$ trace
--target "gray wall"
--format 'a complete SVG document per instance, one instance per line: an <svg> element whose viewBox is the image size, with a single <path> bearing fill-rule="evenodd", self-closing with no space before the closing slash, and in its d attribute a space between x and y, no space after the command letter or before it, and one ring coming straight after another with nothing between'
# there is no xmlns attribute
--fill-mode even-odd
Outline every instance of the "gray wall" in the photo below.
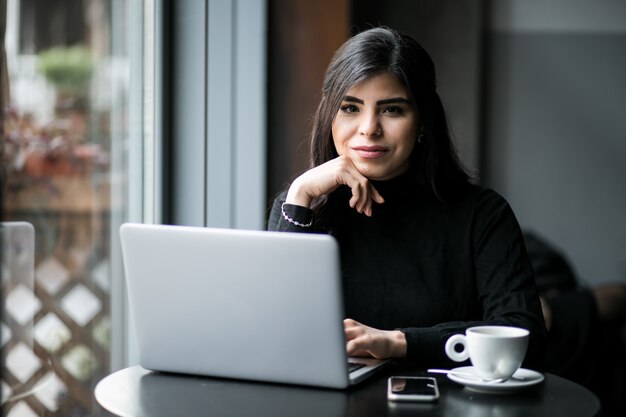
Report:
<svg viewBox="0 0 626 417"><path fill-rule="evenodd" d="M603 0L555 0L548 2L533 0L500 0L493 2L488 35L488 88L486 120L486 144L483 175L484 182L501 193L509 200L522 226L540 233L567 255L583 282L594 284L610 281L626 282L626 77L626 2Z"/></svg>

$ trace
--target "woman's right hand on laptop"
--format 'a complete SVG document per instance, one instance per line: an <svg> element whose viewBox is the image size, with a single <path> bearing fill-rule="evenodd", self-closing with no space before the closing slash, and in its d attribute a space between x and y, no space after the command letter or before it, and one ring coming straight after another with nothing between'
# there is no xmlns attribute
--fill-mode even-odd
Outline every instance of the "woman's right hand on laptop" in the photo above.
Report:
<svg viewBox="0 0 626 417"><path fill-rule="evenodd" d="M346 338L346 348L348 356L365 357L373 357L377 359L402 358L406 356L406 340L405 335L401 331L395 330L390 331L386 330L382 330L367 326L352 319L348 318L344 320L344 330Z"/></svg>

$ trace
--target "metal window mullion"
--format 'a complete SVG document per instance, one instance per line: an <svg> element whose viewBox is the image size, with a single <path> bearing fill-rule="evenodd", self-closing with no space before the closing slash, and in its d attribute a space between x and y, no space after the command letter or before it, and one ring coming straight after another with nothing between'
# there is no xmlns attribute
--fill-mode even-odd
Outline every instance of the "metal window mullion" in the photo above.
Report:
<svg viewBox="0 0 626 417"><path fill-rule="evenodd" d="M232 57L233 53L233 0L209 0L207 14L207 40L208 50L206 59L207 73L207 88L205 92L207 103L206 119L207 123L206 174L206 196L205 203L206 211L205 226L232 228L233 160L232 146L233 138L233 99L232 95L233 73Z"/></svg>
<svg viewBox="0 0 626 417"><path fill-rule="evenodd" d="M169 223L193 226L203 226L205 222L206 134L206 101L205 97L206 83L206 3L194 0L171 1L170 14L173 20L173 26L170 30L172 39L169 61L171 72L168 78L171 82L169 102L171 106L166 117L172 122L167 150L172 164L169 170L167 194L163 199L170 202L172 211L165 220Z"/></svg>
<svg viewBox="0 0 626 417"><path fill-rule="evenodd" d="M168 127L165 104L167 100L166 64L168 52L165 34L169 26L165 16L167 15L165 0L144 0L145 5L144 14L145 28L143 32L146 36L144 43L144 72L143 95L144 117L143 121L144 129L142 174L140 175L142 188L136 192L142 192L143 200L140 222L161 224L163 217L163 196L165 172L163 147Z"/></svg>
<svg viewBox="0 0 626 417"><path fill-rule="evenodd" d="M110 370L116 370L128 365L131 355L128 307L118 231L119 225L126 221L141 221L144 195L143 173L144 135L143 122L144 118L143 89L145 68L144 63L144 37L146 20L144 13L144 2L121 3L115 1L112 6L112 25L117 23L116 16L126 14L118 12L120 8L127 8L129 23L135 30L135 35L123 40L114 37L113 51L122 49L122 42L128 45L129 76L127 137L113 136L111 142L111 184L110 277L111 281L110 294L111 310L110 317L112 325ZM118 127L124 123L121 118L111 117L112 132L124 131ZM112 29L113 34L118 33L114 25ZM145 0L146 5L152 0Z"/></svg>
<svg viewBox="0 0 626 417"><path fill-rule="evenodd" d="M266 157L266 144L265 140L266 124L266 57L266 0L237 0L235 10L235 37L234 42L235 62L234 98L235 102L234 127L234 165L234 227L245 229L262 229L265 223Z"/></svg>

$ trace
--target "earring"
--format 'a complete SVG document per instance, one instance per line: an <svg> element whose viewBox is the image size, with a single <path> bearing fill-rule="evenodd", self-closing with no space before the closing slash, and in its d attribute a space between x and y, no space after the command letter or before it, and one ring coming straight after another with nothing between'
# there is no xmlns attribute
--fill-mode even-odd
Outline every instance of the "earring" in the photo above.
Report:
<svg viewBox="0 0 626 417"><path fill-rule="evenodd" d="M424 136L424 134L420 134L417 139L417 142L421 144L423 140Z"/></svg>

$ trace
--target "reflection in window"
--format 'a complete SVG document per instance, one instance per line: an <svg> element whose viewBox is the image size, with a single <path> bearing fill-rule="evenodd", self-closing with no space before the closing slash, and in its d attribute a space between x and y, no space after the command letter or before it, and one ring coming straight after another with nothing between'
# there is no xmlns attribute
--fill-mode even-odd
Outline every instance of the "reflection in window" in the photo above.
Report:
<svg viewBox="0 0 626 417"><path fill-rule="evenodd" d="M127 205L124 192L117 196L126 175L126 163L112 160L112 149L124 149L126 144L113 142L127 140L129 68L128 37L131 31L129 2L112 0L0 0L0 22L7 25L0 33L6 59L0 70L9 81L2 84L2 183L3 225L30 224L34 229L33 274L8 274L12 256L3 257L2 294L5 303L2 315L2 415L14 416L54 415L65 416L97 415L93 394L95 384L110 372L111 340L110 302L112 269L111 260L112 219L124 219Z"/></svg>

